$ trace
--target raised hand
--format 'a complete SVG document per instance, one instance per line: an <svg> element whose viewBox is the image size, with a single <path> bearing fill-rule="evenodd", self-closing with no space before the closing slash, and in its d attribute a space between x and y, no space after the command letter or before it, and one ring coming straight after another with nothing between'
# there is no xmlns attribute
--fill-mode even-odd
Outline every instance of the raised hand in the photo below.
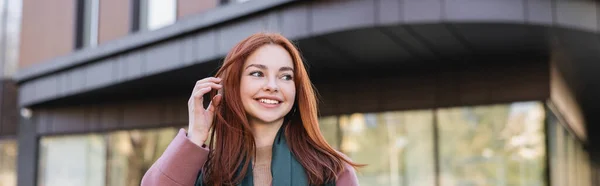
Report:
<svg viewBox="0 0 600 186"><path fill-rule="evenodd" d="M222 88L222 85L220 85L221 79L213 77L208 77L201 80L197 81L188 102L188 111L189 119L188 134L188 138L194 143L199 146L202 146L207 139L209 130L214 118L215 107L217 107L220 103L223 95L219 94L215 95L207 108L205 109L203 104L203 100L204 94L208 93L213 89L218 90Z"/></svg>

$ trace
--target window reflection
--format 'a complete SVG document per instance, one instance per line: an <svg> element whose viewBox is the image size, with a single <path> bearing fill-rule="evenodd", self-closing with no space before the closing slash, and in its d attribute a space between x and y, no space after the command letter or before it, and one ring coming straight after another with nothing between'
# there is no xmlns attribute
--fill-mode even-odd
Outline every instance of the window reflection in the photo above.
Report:
<svg viewBox="0 0 600 186"><path fill-rule="evenodd" d="M2 67L4 78L13 76L17 69L19 49L19 43L21 24L22 0L0 0L0 51L0 60L2 63L3 67Z"/></svg>
<svg viewBox="0 0 600 186"><path fill-rule="evenodd" d="M587 186L592 184L591 164L589 154L586 150L581 142L567 128L568 124L558 118L551 108L547 115L548 119L548 137L550 153L550 173L551 177L550 179L553 186L574 185Z"/></svg>
<svg viewBox="0 0 600 186"><path fill-rule="evenodd" d="M51 137L43 137L40 141L40 153L38 181L38 185L43 186L105 186L105 167L106 143L102 135L91 134L89 135L79 135Z"/></svg>
<svg viewBox="0 0 600 186"><path fill-rule="evenodd" d="M438 110L439 141L440 184L444 186L475 185L479 186L490 185L540 186L545 184L544 174L545 166L545 148L543 124L545 116L542 104L534 102L516 103L508 105L483 106L442 109Z"/></svg>
<svg viewBox="0 0 600 186"><path fill-rule="evenodd" d="M142 178L144 174L150 167L162 154L172 140L176 136L177 130L174 128L165 128L161 129L121 131L110 133L108 136L109 147L108 160L108 185L115 186L139 186Z"/></svg>
<svg viewBox="0 0 600 186"><path fill-rule="evenodd" d="M17 186L16 181L17 177L16 173L17 169L16 170L17 152L17 140L0 140L0 186Z"/></svg>
<svg viewBox="0 0 600 186"><path fill-rule="evenodd" d="M339 121L334 117L321 118L321 129L328 142L338 148L356 162L364 163L369 165L360 171L359 178L360 185L422 186L433 185L434 175L434 169L432 117L432 111L410 111L406 112L395 112L356 114L339 116ZM337 122L338 129L332 124Z"/></svg>
<svg viewBox="0 0 600 186"><path fill-rule="evenodd" d="M141 12L140 19L140 27L143 30L154 30L173 24L176 20L177 4L177 0L140 0L141 5L140 10Z"/></svg>

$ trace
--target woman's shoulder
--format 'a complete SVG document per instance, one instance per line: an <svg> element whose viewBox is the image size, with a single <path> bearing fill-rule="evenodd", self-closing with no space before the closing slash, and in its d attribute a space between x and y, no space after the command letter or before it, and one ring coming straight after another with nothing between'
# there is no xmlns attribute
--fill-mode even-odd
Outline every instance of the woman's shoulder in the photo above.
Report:
<svg viewBox="0 0 600 186"><path fill-rule="evenodd" d="M336 182L336 185L352 186L358 186L358 180L355 168L352 165L345 161L343 161L342 160L344 169L339 173L338 174L338 178ZM340 156L347 160L352 161L348 156L341 152L337 151Z"/></svg>

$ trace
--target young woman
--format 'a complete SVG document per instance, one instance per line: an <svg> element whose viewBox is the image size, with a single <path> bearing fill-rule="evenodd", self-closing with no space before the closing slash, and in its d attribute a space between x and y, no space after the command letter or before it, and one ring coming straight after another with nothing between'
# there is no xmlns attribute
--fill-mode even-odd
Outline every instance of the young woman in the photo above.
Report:
<svg viewBox="0 0 600 186"><path fill-rule="evenodd" d="M349 158L333 149L325 140L319 129L315 94L299 52L291 42L279 34L259 33L246 38L236 45L226 57L222 66L215 76L197 81L188 103L189 117L188 132L182 129L162 155L145 174L142 180L143 186L166 185L191 186L189 185L239 185L243 186L260 185L286 186L327 185L355 186L359 184L353 168L361 166L352 162ZM203 96L208 93L212 99L205 110L203 103ZM210 135L209 146L204 145Z"/></svg>

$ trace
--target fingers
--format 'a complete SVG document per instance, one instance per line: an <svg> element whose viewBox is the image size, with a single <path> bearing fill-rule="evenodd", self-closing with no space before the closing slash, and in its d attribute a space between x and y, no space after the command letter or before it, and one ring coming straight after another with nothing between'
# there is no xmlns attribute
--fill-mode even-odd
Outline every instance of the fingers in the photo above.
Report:
<svg viewBox="0 0 600 186"><path fill-rule="evenodd" d="M222 95L220 94L216 94L218 95L215 95L209 105L207 110L212 113L214 113L215 109L215 108L219 106L222 99Z"/></svg>
<svg viewBox="0 0 600 186"><path fill-rule="evenodd" d="M208 93L211 89L211 87L204 87L206 88L202 88L197 91L193 93L192 97L193 107L193 111L199 111L195 109L203 108L203 98L204 94Z"/></svg>
<svg viewBox="0 0 600 186"><path fill-rule="evenodd" d="M193 93L197 91L202 88L209 86L216 89L220 88L219 86L215 86L220 84L221 80L222 79L213 77L209 77L201 80L197 81L192 92Z"/></svg>

